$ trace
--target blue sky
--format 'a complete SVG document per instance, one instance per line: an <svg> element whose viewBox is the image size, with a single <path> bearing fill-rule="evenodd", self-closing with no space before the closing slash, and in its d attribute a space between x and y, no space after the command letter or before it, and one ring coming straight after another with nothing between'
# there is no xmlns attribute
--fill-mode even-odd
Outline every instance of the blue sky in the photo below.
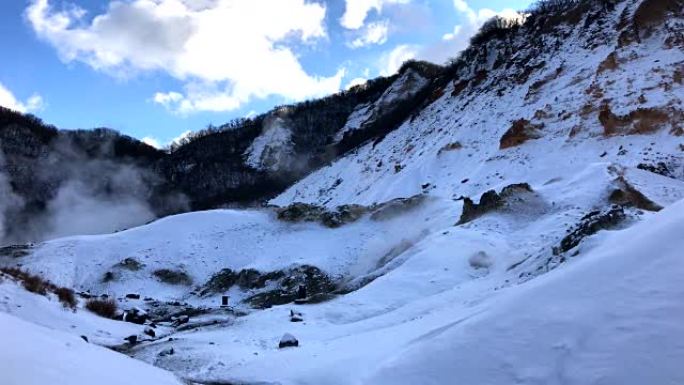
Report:
<svg viewBox="0 0 684 385"><path fill-rule="evenodd" d="M515 18L514 11L528 8L530 0L225 0L4 0L0 14L0 40L5 54L0 65L0 105L32 113L61 128L110 127L132 136L164 145L188 130L202 129L210 123L219 125L233 118L263 112L276 105L322 96L369 78L393 73L404 60L415 57L440 63L456 55L483 21L496 14Z"/></svg>

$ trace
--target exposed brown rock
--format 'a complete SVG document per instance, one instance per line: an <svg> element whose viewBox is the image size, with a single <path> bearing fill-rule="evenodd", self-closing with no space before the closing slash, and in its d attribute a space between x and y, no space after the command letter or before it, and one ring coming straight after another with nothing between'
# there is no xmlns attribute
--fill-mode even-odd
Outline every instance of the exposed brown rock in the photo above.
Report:
<svg viewBox="0 0 684 385"><path fill-rule="evenodd" d="M519 84L523 84L527 82L532 73L533 73L537 70L541 69L545 67L546 63L547 62L543 61L533 66L525 66L523 71L517 76L516 81Z"/></svg>
<svg viewBox="0 0 684 385"><path fill-rule="evenodd" d="M680 84L680 85L684 83L684 68L680 68L682 67L675 69L673 76L673 81L678 84Z"/></svg>
<svg viewBox="0 0 684 385"><path fill-rule="evenodd" d="M465 197L463 199L463 207L461 216L457 225L464 224L473 220L487 213L504 207L508 198L512 197L519 194L533 192L529 184L525 183L508 185L502 189L500 194L497 194L495 190L490 190L484 193L480 198L479 203L475 203L472 199Z"/></svg>
<svg viewBox="0 0 684 385"><path fill-rule="evenodd" d="M626 181L624 177L620 177L615 181L619 187L613 191L609 197L610 203L626 206L632 206L643 210L652 211L660 211L663 207L653 202L642 193Z"/></svg>
<svg viewBox="0 0 684 385"><path fill-rule="evenodd" d="M644 0L635 11L633 18L634 27L640 34L646 37L651 34L653 28L664 23L668 14L681 15L684 10L684 0Z"/></svg>
<svg viewBox="0 0 684 385"><path fill-rule="evenodd" d="M453 151L458 150L462 148L462 144L460 142L456 141L457 142L454 142L447 144L441 148L438 152L438 154L441 154L442 152L449 151Z"/></svg>
<svg viewBox="0 0 684 385"><path fill-rule="evenodd" d="M630 19L626 13L622 15L622 19L618 27L622 31L618 39L618 47L624 47L645 38L649 37L657 27L662 26L665 22L669 14L676 15L681 15L684 11L684 0L644 0L638 7ZM666 40L665 45L671 48L682 43L682 39L681 34L671 34Z"/></svg>
<svg viewBox="0 0 684 385"><path fill-rule="evenodd" d="M596 74L600 74L606 71L613 71L618 68L617 56L616 52L611 52L603 61L599 66Z"/></svg>
<svg viewBox="0 0 684 385"><path fill-rule="evenodd" d="M472 80L472 86L475 87L477 86L487 79L488 75L488 71L482 70L477 72L475 76Z"/></svg>
<svg viewBox="0 0 684 385"><path fill-rule="evenodd" d="M504 149L517 146L531 139L537 139L541 137L539 130L543 128L543 124L533 124L529 121L525 119L520 119L513 122L511 127L509 129L502 137L500 141L500 149Z"/></svg>
<svg viewBox="0 0 684 385"><path fill-rule="evenodd" d="M428 104L433 102L443 96L444 92L444 87L438 87L440 88L435 89L429 97L428 100Z"/></svg>
<svg viewBox="0 0 684 385"><path fill-rule="evenodd" d="M541 79L534 82L530 86L526 95L526 100L533 96L537 94L537 93L543 86L552 81L558 78L562 73L565 68L561 65L554 71L553 71Z"/></svg>
<svg viewBox="0 0 684 385"><path fill-rule="evenodd" d="M470 82L469 80L465 80L457 82L454 85L454 89L451 94L451 96L457 96L467 87Z"/></svg>
<svg viewBox="0 0 684 385"><path fill-rule="evenodd" d="M601 106L598 118L604 129L604 135L609 136L624 134L646 134L654 132L666 125L670 120L670 114L660 109L652 108L639 108L624 116L619 116L613 113L608 103L605 103Z"/></svg>

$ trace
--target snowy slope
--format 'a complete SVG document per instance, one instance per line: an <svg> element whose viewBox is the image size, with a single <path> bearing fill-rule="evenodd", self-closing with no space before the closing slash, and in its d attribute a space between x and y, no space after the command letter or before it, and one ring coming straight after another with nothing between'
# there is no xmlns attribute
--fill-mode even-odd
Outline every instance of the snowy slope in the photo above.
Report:
<svg viewBox="0 0 684 385"><path fill-rule="evenodd" d="M417 194L429 183L430 194L448 197L477 196L489 189L521 182L538 185L553 180L568 178L591 163L608 162L627 167L663 162L681 179L684 175L684 140L680 137L684 112L684 86L679 75L684 67L684 52L681 45L669 43L680 33L684 17L673 17L658 25L653 33L629 44L622 43L620 37L635 27L625 23L643 1L631 0L618 3L613 11L574 26L559 25L556 32L543 35L543 44L531 45L529 35L517 36L512 43L491 44L480 51L489 52L489 56L468 57L445 88L437 91L438 98L380 141L368 144L303 179L273 200L272 204L283 205L297 201L333 206L350 202L366 204ZM527 142L509 144L502 140L516 126L525 128ZM499 60L507 60L511 65L495 65ZM611 57L616 61L614 66L607 65Z"/></svg>
<svg viewBox="0 0 684 385"><path fill-rule="evenodd" d="M353 131L363 129L365 124L369 124L380 115L390 109L395 105L414 96L429 84L429 80L414 70L409 68L402 73L397 80L393 82L377 100L371 103L362 104L356 107L349 117L346 123L336 134L335 141L338 142L343 139L344 135Z"/></svg>
<svg viewBox="0 0 684 385"><path fill-rule="evenodd" d="M263 170L275 172L292 169L295 156L292 139L292 133L288 127L286 119L287 109L284 107L276 111L270 116L266 118L263 124L262 133L252 143L245 153L245 164L258 170Z"/></svg>
<svg viewBox="0 0 684 385"><path fill-rule="evenodd" d="M585 384L589 383L626 384L677 384L684 380L684 374L679 365L684 356L684 327L679 320L684 311L680 298L684 293L678 279L684 271L679 251L683 245L684 200L629 229L600 235L598 246L563 269L558 269L524 284L505 287L506 265L496 267L487 275L479 275L457 255L480 249L482 240L463 240L463 234L436 235L419 244L407 263L356 292L329 303L319 305L278 307L246 316L227 328L218 327L178 334L173 342L160 342L140 348L135 356L157 365L181 372L193 379L296 384L445 384L456 383L489 384ZM299 349L277 350L277 340L287 331L300 339ZM305 323L291 323L286 320L290 309L303 312ZM156 353L173 345L176 356L159 358Z"/></svg>
<svg viewBox="0 0 684 385"><path fill-rule="evenodd" d="M144 327L136 324L119 322L102 318L83 309L83 302L81 302L76 311L66 309L52 296L41 296L28 292L11 280L7 279L0 282L0 313L5 313L46 328L72 334L78 336L86 336L90 342L105 346L115 346L124 343L124 338L133 335L142 334Z"/></svg>
<svg viewBox="0 0 684 385"><path fill-rule="evenodd" d="M314 265L333 276L353 277L373 269L377 261L402 242L414 243L428 233L455 223L460 212L458 203L446 200L433 200L404 215L384 220L373 220L367 216L354 223L335 229L330 229L316 223L290 223L277 220L271 210L217 210L184 214L168 217L148 225L109 235L71 237L48 242L38 246L32 254L18 260L23 268L43 276L59 285L118 297L131 292L160 299L184 299L200 302L204 300L188 296L195 286L204 284L214 274L225 268L236 270L251 268L265 272L306 264ZM184 271L193 279L193 286L171 285L157 281L152 275L155 270L163 268ZM127 258L134 258L143 265L139 271L127 271L116 266ZM110 282L102 282L105 272L114 272L118 277ZM409 229L405 225L408 216L417 223ZM235 292L236 300L244 294ZM14 259L4 263L15 263Z"/></svg>
<svg viewBox="0 0 684 385"><path fill-rule="evenodd" d="M133 383L163 385L178 385L183 384L170 373L86 342L77 336L39 326L0 312L0 337L3 342L3 349L0 349L0 377L3 385L88 385L92 384L111 385L120 385Z"/></svg>
<svg viewBox="0 0 684 385"><path fill-rule="evenodd" d="M597 383L616 384L678 384L684 382L684 373L679 364L684 356L684 325L677 320L684 315L684 307L679 299L684 293L677 280L684 272L684 265L680 252L682 245L681 229L684 224L684 202L680 202L662 213L628 230L611 235L588 257L556 274L552 273L517 289L488 306L469 312L473 317L461 323L446 323L414 340L396 355L385 360L377 371L365 382L376 384L440 384L449 383L508 384L512 383L579 384Z"/></svg>

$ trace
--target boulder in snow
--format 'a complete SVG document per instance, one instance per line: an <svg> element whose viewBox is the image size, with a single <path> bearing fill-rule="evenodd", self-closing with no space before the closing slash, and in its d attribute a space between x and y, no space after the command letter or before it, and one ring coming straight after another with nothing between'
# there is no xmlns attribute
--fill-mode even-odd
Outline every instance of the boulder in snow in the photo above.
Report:
<svg viewBox="0 0 684 385"><path fill-rule="evenodd" d="M168 356L169 355L173 355L175 352L173 347L170 347L159 352L158 355L160 357Z"/></svg>
<svg viewBox="0 0 684 385"><path fill-rule="evenodd" d="M300 346L298 341L293 335L289 333L285 333L281 338L281 339L279 343L279 347L280 349L288 347L296 347Z"/></svg>
<svg viewBox="0 0 684 385"><path fill-rule="evenodd" d="M293 311L294 310L290 310L290 322L301 322L303 321L303 317L302 313Z"/></svg>

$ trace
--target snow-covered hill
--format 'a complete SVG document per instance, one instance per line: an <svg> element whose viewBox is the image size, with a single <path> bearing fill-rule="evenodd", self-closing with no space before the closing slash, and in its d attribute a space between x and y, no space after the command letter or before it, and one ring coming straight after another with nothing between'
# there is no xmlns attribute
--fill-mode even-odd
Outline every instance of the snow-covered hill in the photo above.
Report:
<svg viewBox="0 0 684 385"><path fill-rule="evenodd" d="M3 275L0 291L0 323L30 336L32 345L61 351L65 332L69 349L96 349L80 342L80 336L171 372L189 383L208 384L577 384L683 384L684 337L680 250L684 247L684 145L683 136L684 15L678 0L661 9L658 0L581 1L559 14L530 14L524 25L491 36L464 52L460 60L433 76L407 65L375 101L358 104L332 139L331 149L352 146L349 152L295 184L264 208L185 213L114 234L72 237L0 251L0 267L18 267L82 294L74 311L63 308L52 295L29 294L13 279ZM283 171L297 162L291 113L283 109L239 156L257 170ZM85 297L111 297L127 315L149 315L142 325L96 317L87 310ZM174 380L170 374L153 370L151 384ZM17 384L33 378L16 370L11 372ZM21 351L17 363L40 362ZM73 369L61 361L51 366L64 369L56 379ZM129 362L118 356L108 368ZM279 343L295 341L299 346L281 348ZM138 362L130 370L149 371ZM43 327L56 333L49 340ZM230 307L220 306L227 295Z"/></svg>

